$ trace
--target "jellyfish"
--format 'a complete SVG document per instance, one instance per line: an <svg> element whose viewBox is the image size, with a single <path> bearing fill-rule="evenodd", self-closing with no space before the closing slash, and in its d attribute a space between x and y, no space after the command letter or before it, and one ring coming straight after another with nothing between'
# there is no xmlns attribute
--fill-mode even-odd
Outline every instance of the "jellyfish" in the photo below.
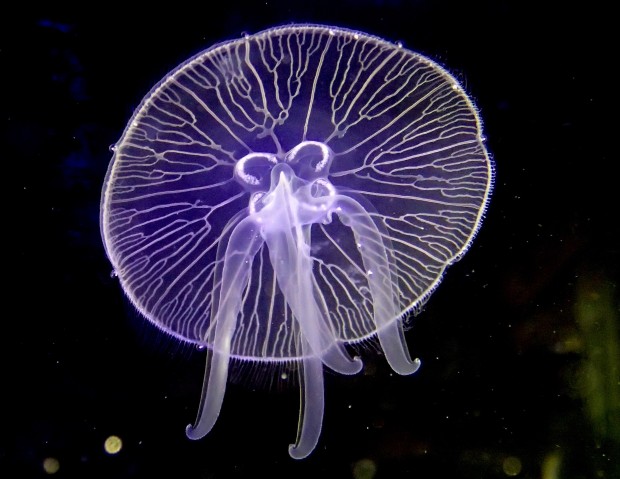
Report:
<svg viewBox="0 0 620 479"><path fill-rule="evenodd" d="M337 27L301 24L278 27L213 46L178 66L145 96L116 145L103 187L100 222L106 253L127 297L145 318L166 333L207 350L207 365L197 421L186 429L188 438L197 439L209 434L219 416L232 363L250 361L295 368L302 389L297 438L288 448L291 458L306 458L319 442L324 410L324 367L345 375L357 374L363 367L360 357L351 355L351 346L376 338L391 368L400 375L413 374L421 364L409 354L404 332L406 318L417 311L439 284L446 268L465 254L481 224L493 185L493 165L485 146L478 111L457 80L436 63L422 55L369 34Z"/></svg>

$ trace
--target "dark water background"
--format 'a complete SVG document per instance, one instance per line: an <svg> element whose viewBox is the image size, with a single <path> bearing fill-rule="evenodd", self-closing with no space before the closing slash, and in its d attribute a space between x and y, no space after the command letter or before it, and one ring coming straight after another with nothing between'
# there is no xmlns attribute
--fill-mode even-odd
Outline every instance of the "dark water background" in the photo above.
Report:
<svg viewBox="0 0 620 479"><path fill-rule="evenodd" d="M116 478L285 478L616 478L620 477L619 295L618 182L618 81L609 69L617 60L611 12L592 2L482 2L369 0L294 2L225 2L220 8L176 2L129 12L92 3L75 9L3 13L0 24L0 123L3 194L4 309L0 337L0 479L48 476L43 464L60 466L53 477ZM366 373L350 378L326 373L326 409L323 433L316 451L305 462L289 459L286 446L294 440L297 422L298 390L269 391L246 380L229 387L217 427L202 441L186 440L184 426L195 419L204 368L203 354L160 335L135 314L125 300L101 245L98 222L100 190L111 154L108 148L119 138L135 107L156 82L187 58L217 42L293 21L331 24L367 31L432 57L460 79L481 110L489 146L497 165L496 187L485 222L468 255L452 268L407 335L410 349L424 364L411 378L393 375L381 356L365 355ZM106 454L103 443L111 434L123 439L119 454Z"/></svg>

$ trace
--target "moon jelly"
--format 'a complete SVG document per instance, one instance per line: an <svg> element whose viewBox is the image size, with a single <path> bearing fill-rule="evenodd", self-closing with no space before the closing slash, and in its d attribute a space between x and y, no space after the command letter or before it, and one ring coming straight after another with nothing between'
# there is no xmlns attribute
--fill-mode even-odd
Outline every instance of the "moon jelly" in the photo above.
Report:
<svg viewBox="0 0 620 479"><path fill-rule="evenodd" d="M164 332L207 349L207 368L197 422L186 429L189 438L198 439L210 432L221 410L231 361L295 364L303 391L298 434L288 453L295 459L309 456L319 440L324 408L323 367L349 376L362 370L360 357L352 357L345 346L376 337L392 369L403 376L415 372L421 363L410 356L403 332L403 318L420 307L440 282L445 268L464 255L480 225L493 184L493 167L484 145L478 112L455 78L428 58L373 36L341 28L293 24L213 46L173 70L143 98L115 148L101 197L101 228L107 254L126 294L141 314Z"/></svg>

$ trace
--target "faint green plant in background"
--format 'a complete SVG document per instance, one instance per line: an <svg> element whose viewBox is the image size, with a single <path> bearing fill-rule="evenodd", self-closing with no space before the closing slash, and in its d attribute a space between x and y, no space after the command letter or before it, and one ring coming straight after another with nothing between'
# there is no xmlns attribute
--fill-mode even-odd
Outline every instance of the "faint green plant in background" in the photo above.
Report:
<svg viewBox="0 0 620 479"><path fill-rule="evenodd" d="M575 316L582 342L582 361L579 372L579 391L584 403L585 413L591 424L593 433L598 447L602 447L613 453L620 451L620 342L619 333L620 327L618 305L614 295L615 291L613 283L605 278L594 275L584 275L577 286L575 309ZM618 459L608 458L614 462Z"/></svg>

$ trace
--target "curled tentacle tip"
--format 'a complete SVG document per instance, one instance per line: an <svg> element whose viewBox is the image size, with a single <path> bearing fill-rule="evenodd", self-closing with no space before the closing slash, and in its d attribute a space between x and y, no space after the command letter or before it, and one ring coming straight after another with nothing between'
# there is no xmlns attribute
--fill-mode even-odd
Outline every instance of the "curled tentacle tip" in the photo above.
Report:
<svg viewBox="0 0 620 479"><path fill-rule="evenodd" d="M422 363L420 359L419 358L415 358L412 362L413 366L414 369L413 369L412 373L417 371L420 367Z"/></svg>
<svg viewBox="0 0 620 479"><path fill-rule="evenodd" d="M356 356L352 358L352 367L351 374L356 374L360 372L363 368L363 362L360 356Z"/></svg>
<svg viewBox="0 0 620 479"><path fill-rule="evenodd" d="M195 432L197 431L195 427L191 424L188 424L185 429L186 435L189 439L194 440L200 439L205 436Z"/></svg>
<svg viewBox="0 0 620 479"><path fill-rule="evenodd" d="M400 375L410 375L416 372L421 367L421 362L419 358L413 359L415 360L407 359L396 364L391 364L394 371Z"/></svg>
<svg viewBox="0 0 620 479"><path fill-rule="evenodd" d="M304 459L309 456L309 455L311 451L303 452L300 453L299 448L299 446L295 444L290 444L288 448L288 450L290 457L297 460Z"/></svg>

